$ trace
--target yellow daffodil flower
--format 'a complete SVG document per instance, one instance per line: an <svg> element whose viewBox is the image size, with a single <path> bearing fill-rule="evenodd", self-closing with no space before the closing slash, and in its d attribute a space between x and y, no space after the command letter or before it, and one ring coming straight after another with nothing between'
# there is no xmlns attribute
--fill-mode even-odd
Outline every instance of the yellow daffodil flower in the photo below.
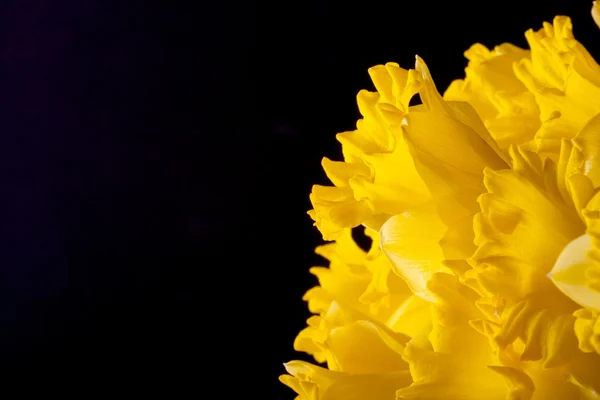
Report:
<svg viewBox="0 0 600 400"><path fill-rule="evenodd" d="M338 134L344 161L323 160L323 167L334 186L314 186L310 195L313 208L309 213L327 243L316 250L330 265L310 269L320 282L304 296L313 315L293 343L296 350L311 354L322 367L299 361L288 362L281 380L298 394L297 400L403 399L440 400L518 399L522 400L600 399L600 158L600 73L600 66L573 36L570 18L559 16L539 30L525 32L529 50L503 43L491 50L477 43L464 53L468 61L464 79L454 81L441 95L425 62L418 55L413 69L406 70L392 62L368 70L377 92L360 91L357 101L362 117L355 131ZM363 229L372 241L370 251L363 251L352 239L352 229ZM600 27L600 3L593 2L592 16ZM417 95L423 104L409 106L409 102Z"/></svg>

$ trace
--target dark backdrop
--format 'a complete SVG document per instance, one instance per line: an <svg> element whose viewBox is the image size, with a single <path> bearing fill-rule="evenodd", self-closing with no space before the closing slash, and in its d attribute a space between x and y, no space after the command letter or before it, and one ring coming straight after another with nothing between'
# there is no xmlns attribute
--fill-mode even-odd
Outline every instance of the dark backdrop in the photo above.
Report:
<svg viewBox="0 0 600 400"><path fill-rule="evenodd" d="M247 245L241 232L250 222L250 198L257 176L257 137L250 121L255 100L249 59L255 42L254 4L250 2L111 0L8 0L0 2L0 293L0 369L3 385L11 384L13 375L28 382L19 388L47 389L38 379L50 380L65 390L74 387L85 398L104 387L121 394L124 383L137 396L153 395L158 388L197 394L206 390L206 380L215 378L204 369L226 374L221 365L228 348L216 340L227 335L226 322L239 317L236 293L240 279L226 272L243 269L236 256Z"/></svg>
<svg viewBox="0 0 600 400"><path fill-rule="evenodd" d="M310 185L326 182L320 167L321 156L341 157L335 133L353 128L358 116L354 98L360 88L371 88L366 68L391 60L410 68L417 53L426 59L440 89L464 73L463 51L477 40L489 46L506 41L525 46L523 32L560 13L573 16L577 36L599 55L597 29L589 16L589 2L544 2L536 7L526 2L422 2L390 1L348 2L328 0L280 1L214 1L7 0L0 2L0 239L0 370L31 380L47 376L63 388L90 381L86 393L125 384L141 396L162 389L217 398L245 397L293 398L293 393L277 382L284 361L303 356L292 352L292 342L308 314L300 297L314 282L307 269L319 261L312 251L321 239L308 217Z"/></svg>

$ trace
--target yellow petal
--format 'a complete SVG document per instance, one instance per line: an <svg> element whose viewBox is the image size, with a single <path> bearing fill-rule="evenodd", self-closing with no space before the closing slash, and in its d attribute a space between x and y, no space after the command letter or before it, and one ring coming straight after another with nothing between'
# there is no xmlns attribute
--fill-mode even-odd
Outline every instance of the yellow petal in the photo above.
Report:
<svg viewBox="0 0 600 400"><path fill-rule="evenodd" d="M468 321L481 315L472 303L476 295L459 284L454 277L447 274L435 274L428 285L436 299L433 316L433 329L426 340L415 338L407 344L404 357L409 364L414 383L407 388L399 390L396 394L397 398L414 399L452 399L457 400L480 399L484 392L487 399L505 399L509 393L517 390L507 384L501 374L487 367L499 361L490 347L487 338L480 334L469 325ZM518 371L513 372L526 381L528 378Z"/></svg>
<svg viewBox="0 0 600 400"><path fill-rule="evenodd" d="M357 162L355 163L333 161L325 157L322 161L322 166L327 176L336 187L344 187L349 185L350 180L356 177L370 177L370 169L362 163Z"/></svg>
<svg viewBox="0 0 600 400"><path fill-rule="evenodd" d="M414 162L403 139L398 137L393 151L389 153L363 153L362 159L372 172L368 178L358 175L350 181L356 200L368 199L376 212L392 215L403 211L410 207L421 204L429 200L431 196L428 189L415 169Z"/></svg>
<svg viewBox="0 0 600 400"><path fill-rule="evenodd" d="M586 176L590 178L596 187L600 186L600 167L597 160L600 155L600 113L588 121L587 123L573 140L574 144L583 154L583 159L584 165L583 169Z"/></svg>
<svg viewBox="0 0 600 400"><path fill-rule="evenodd" d="M414 294L426 300L432 300L426 286L432 275L438 272L448 270L441 264L444 257L441 249L438 243L445 231L445 226L436 214L434 206L430 203L421 208L392 217L384 224L381 230L381 246L383 251L390 259L393 269L408 285Z"/></svg>
<svg viewBox="0 0 600 400"><path fill-rule="evenodd" d="M313 267L309 271L318 278L321 289L326 293L327 298L337 300L356 308L361 309L360 297L367 287L370 281L370 277L358 275L348 271L339 271L339 267L335 269L319 267ZM312 292L308 292L304 299L310 302L315 294L309 294Z"/></svg>
<svg viewBox="0 0 600 400"><path fill-rule="evenodd" d="M387 321L396 311L412 294L407 284L398 276L393 272L391 263L387 256L380 250L380 242L377 238L373 243L365 264L372 274L370 283L360 297L360 302L369 306L370 313L378 320L383 321Z"/></svg>
<svg viewBox="0 0 600 400"><path fill-rule="evenodd" d="M432 326L430 309L431 303L422 299L421 297L413 295L408 298L389 318L386 323L392 330L403 333L409 336L413 337L425 334L430 331Z"/></svg>
<svg viewBox="0 0 600 400"><path fill-rule="evenodd" d="M316 253L330 261L329 268L319 267L311 268L310 272L317 276L320 286L310 289L303 298L308 304L311 311L320 315L311 317L308 321L308 327L301 331L294 343L294 349L313 355L318 362L327 362L330 369L339 370L345 367L340 364L349 357L345 354L354 349L346 348L343 343L348 342L343 337L346 327L352 332L359 332L358 328L366 329L361 325L354 326L359 320L361 324L375 324L376 329L399 343L403 343L409 338L401 333L390 330L386 325L387 321L411 294L407 286L398 276L395 281L386 276L391 267L389 261L379 250L379 234L367 229L367 234L372 237L373 242L368 252L363 251L355 242L350 229L344 229L335 242L317 247ZM336 337L332 335L340 329ZM367 353L374 350L366 348ZM336 352L342 352L340 357Z"/></svg>
<svg viewBox="0 0 600 400"><path fill-rule="evenodd" d="M587 285L588 280L586 276L586 271L590 266L586 254L592 247L591 241L589 235L584 234L569 243L563 250L556 262L552 270L548 275L559 289L574 301L584 307L600 311L600 292L590 289Z"/></svg>
<svg viewBox="0 0 600 400"><path fill-rule="evenodd" d="M475 44L465 52L465 56L469 61L466 71L466 79L454 81L444 94L444 99L451 101L465 101L473 106L494 138L502 149L507 149L510 145L523 143L533 138L540 125L538 108L534 97L518 79L514 73L513 64L525 58L529 58L529 52L509 44L503 44L491 50L480 44Z"/></svg>
<svg viewBox="0 0 600 400"><path fill-rule="evenodd" d="M539 141L549 140L558 143L561 138L572 139L589 119L600 112L600 107L596 100L600 94L600 67L578 41L573 38L571 20L567 17L557 15L552 24L544 23L544 27L538 31L530 30L526 32L526 37L531 49L531 59L524 59L515 64L515 74L535 96L540 109L540 118L543 123L556 119L558 124L543 125L535 139Z"/></svg>
<svg viewBox="0 0 600 400"><path fill-rule="evenodd" d="M360 91L357 97L358 108L363 118L357 121L357 130L337 134L337 138L342 145L344 162L335 162L325 158L322 164L327 175L335 187L314 186L310 198L314 209L308 212L325 240L334 240L343 229L356 227L361 224L378 230L382 223L392 215L429 200L430 196L428 189L418 174L406 144L400 134L400 129L391 125L398 125L404 116L411 98L419 88L420 84L415 73L401 69L397 64L390 63L383 66L377 66L369 70L378 92Z"/></svg>
<svg viewBox="0 0 600 400"><path fill-rule="evenodd" d="M332 330L326 344L335 358L340 371L354 373L377 373L392 372L407 369L407 365L401 356L404 350L404 343L399 343L382 329L374 324L367 321L357 321L355 322Z"/></svg>
<svg viewBox="0 0 600 400"><path fill-rule="evenodd" d="M335 400L339 399L354 400L386 400L393 399L395 391L411 383L410 373L406 371L376 374L354 374L332 371L301 361L292 361L284 364L287 371L290 375L281 375L280 380L295 391L301 400Z"/></svg>
<svg viewBox="0 0 600 400"><path fill-rule="evenodd" d="M347 187L343 187L339 188L314 185L310 195L310 199L314 209L309 212L310 217L315 221L315 225L319 228L325 240L333 240L338 237L345 228L352 228L359 225L373 213L369 206L365 201L356 201L351 189Z"/></svg>
<svg viewBox="0 0 600 400"><path fill-rule="evenodd" d="M319 246L315 249L315 253L323 257L332 263L341 263L347 265L359 265L365 260L367 253L359 247L352 237L352 229L344 229L336 239L334 243L330 243Z"/></svg>
<svg viewBox="0 0 600 400"><path fill-rule="evenodd" d="M572 204L579 215L584 218L582 211L588 204L594 193L594 185L590 169L586 170L584 163L584 153L575 146L569 141L562 139L557 168L557 185L564 202L567 204Z"/></svg>
<svg viewBox="0 0 600 400"><path fill-rule="evenodd" d="M474 241L473 221L475 214L469 214L460 220L456 221L453 225L449 227L440 241L439 244L447 260L462 260L466 259L472 255L476 248Z"/></svg>
<svg viewBox="0 0 600 400"><path fill-rule="evenodd" d="M362 337L365 347L364 351L368 353L377 352L382 355L387 350L386 354L401 353L402 347L410 338L402 333L393 331L369 315L340 302L334 300L329 303L328 309L319 316L313 316L308 321L309 326L299 333L294 343L295 350L305 352L312 355L319 361L326 361L331 370L341 371L356 370L356 365L351 358L353 354L365 363L369 354L361 356L362 352L352 353L354 343L346 333L353 333ZM372 364L370 368L375 368Z"/></svg>
<svg viewBox="0 0 600 400"><path fill-rule="evenodd" d="M578 338L580 350L586 353L596 352L600 355L600 320L598 312L583 308L576 311L573 315L577 318L574 325L576 337Z"/></svg>
<svg viewBox="0 0 600 400"><path fill-rule="evenodd" d="M595 23L600 27L600 3L599 3L596 1L594 1L591 13Z"/></svg>
<svg viewBox="0 0 600 400"><path fill-rule="evenodd" d="M545 276L564 246L584 231L582 222L573 206L565 203L556 184L556 168L549 161L543 167L540 158L530 153L513 150L511 154L513 159L513 170L496 171L486 170L484 180L488 193L482 195L479 199L482 212L477 215L474 221L477 249L470 261L477 268L479 281L494 295L500 295L510 300L517 300L537 291L544 292L553 289Z"/></svg>
<svg viewBox="0 0 600 400"><path fill-rule="evenodd" d="M474 212L476 208L476 198L484 189L482 183L482 171L487 166L494 168L505 168L506 164L502 157L501 152L483 125L473 108L466 103L444 101L437 91L426 66L419 57L415 68L422 74L423 88L420 92L424 107L416 107L406 115L403 124L403 131L411 153L414 159L417 170L432 193L443 221L449 226L454 222Z"/></svg>
<svg viewBox="0 0 600 400"><path fill-rule="evenodd" d="M523 370L531 379L535 388L532 399L535 400L555 400L559 399L580 400L590 400L599 398L591 390L587 390L572 382L568 374L563 369L546 369L540 366L539 363L525 363Z"/></svg>
<svg viewBox="0 0 600 400"><path fill-rule="evenodd" d="M329 268L319 267L310 268L310 272L318 278L320 286L310 289L304 296L304 300L308 301L311 312L319 313L327 311L331 302L335 300L363 311L368 310L359 300L369 284L372 278L370 273L364 264L367 254L353 241L351 229L343 229L335 242L317 247L315 252L330 261Z"/></svg>

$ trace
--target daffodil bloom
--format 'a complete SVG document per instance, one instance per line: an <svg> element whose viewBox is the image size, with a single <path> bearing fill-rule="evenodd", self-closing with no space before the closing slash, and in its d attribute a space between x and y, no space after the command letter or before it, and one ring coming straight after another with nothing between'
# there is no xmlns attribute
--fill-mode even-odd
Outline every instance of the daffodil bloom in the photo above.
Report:
<svg viewBox="0 0 600 400"><path fill-rule="evenodd" d="M425 62L417 56L414 69L407 70L392 62L368 70L377 92L360 91L357 101L362 117L354 131L339 134L344 161L323 160L323 167L334 186L314 186L310 198L314 208L309 213L327 243L316 250L330 265L311 269L320 284L304 295L312 315L294 343L295 349L312 355L321 366L299 361L288 362L281 381L293 389L300 400L425 399L455 400L506 399L600 399L600 160L600 66L573 36L570 18L559 16L539 29L525 32L529 50L504 43L492 49L477 43L465 52L468 63L464 79L455 81L440 95ZM363 229L372 241L370 251L363 251L352 239L352 229ZM600 26L600 5L594 3L592 16ZM416 95L422 104L408 105Z"/></svg>

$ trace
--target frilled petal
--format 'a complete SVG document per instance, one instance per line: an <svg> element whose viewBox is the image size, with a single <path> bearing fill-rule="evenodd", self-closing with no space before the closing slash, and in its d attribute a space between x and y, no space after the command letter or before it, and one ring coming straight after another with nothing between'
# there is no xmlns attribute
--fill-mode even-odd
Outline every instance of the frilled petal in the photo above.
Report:
<svg viewBox="0 0 600 400"><path fill-rule="evenodd" d="M527 375L517 369L497 366L498 360L490 347L487 339L478 333L470 326L468 321L478 317L480 313L474 305L475 293L462 286L449 274L435 274L428 286L432 293L437 299L433 314L433 329L427 338L416 338L407 345L404 356L409 365L415 383L395 393L398 399L453 399L457 400L480 399L484 392L487 399L506 399L509 393L520 394L531 394L533 387ZM505 377L509 378L509 384L505 381Z"/></svg>
<svg viewBox="0 0 600 400"><path fill-rule="evenodd" d="M600 67L578 41L573 38L571 20L567 17L559 16L554 19L553 24L545 23L539 31L528 30L525 35L531 49L531 59L523 59L515 65L515 74L535 96L540 109L543 125L535 137L538 142L549 142L545 144L538 143L538 147L543 147L557 153L561 138L572 139L589 119L600 112L600 106L596 100L600 95Z"/></svg>
<svg viewBox="0 0 600 400"><path fill-rule="evenodd" d="M524 363L523 370L531 379L535 390L531 400L553 400L558 399L581 400L592 400L598 398L594 390L586 389L573 382L568 373L561 369L549 369L541 367L538 363Z"/></svg>
<svg viewBox="0 0 600 400"><path fill-rule="evenodd" d="M578 338L580 350L586 353L590 353L595 352L600 354L600 313L594 310L590 310L584 308L576 311L573 315L577 318L574 325L576 337Z"/></svg>
<svg viewBox="0 0 600 400"><path fill-rule="evenodd" d="M365 372L365 368L376 368L375 358L381 358L384 353L383 349L388 349L387 354L396 354L395 360L401 360L400 365L404 364L400 356L408 337L405 333L411 330L401 326L402 322L411 320L410 309L405 306L406 300L412 296L405 282L389 272L391 268L389 261L379 250L379 233L367 231L374 241L369 252L365 252L355 243L350 229L345 229L334 242L318 247L316 252L330 261L329 268L315 267L310 270L318 279L320 285L309 290L303 298L308 302L311 312L319 314L308 319L306 328L299 333L294 343L294 348L312 355L319 362L327 362L330 369L356 373L358 366L362 365L360 372ZM355 337L360 337L362 351L357 351ZM395 324L395 329L391 330L388 322Z"/></svg>
<svg viewBox="0 0 600 400"><path fill-rule="evenodd" d="M497 169L507 168L502 153L471 106L463 102L447 102L439 95L426 65L421 59L417 58L416 69L422 75L423 87L419 93L423 102L423 106L416 107L408 112L403 122L403 132L414 160L417 170L430 190L435 201L442 220L449 226L467 215L472 214L477 207L476 198L483 191L482 172L485 167Z"/></svg>
<svg viewBox="0 0 600 400"><path fill-rule="evenodd" d="M375 364L368 364L369 357L374 354L385 355L391 360L388 365L395 365L399 369L403 369L403 363L398 361L405 344L410 338L402 333L393 331L369 315L332 300L327 311L318 316L311 317L308 321L308 327L301 331L294 343L295 350L305 352L314 356L317 361L322 362L326 361L331 370L351 372L358 371L362 362L362 370L377 368ZM364 346L359 350L355 349L356 343L350 334L360 336Z"/></svg>
<svg viewBox="0 0 600 400"><path fill-rule="evenodd" d="M359 299L361 303L369 306L369 310L371 314L381 321L386 321L393 315L397 315L399 309L403 307L403 304L412 294L407 284L398 276L392 270L392 264L388 258L381 249L381 235L377 232L370 229L365 229L365 234L372 239L371 247L365 259L365 266L371 273L371 281L364 292ZM399 329L400 332L405 332L404 328Z"/></svg>
<svg viewBox="0 0 600 400"><path fill-rule="evenodd" d="M591 119L586 124L573 140L574 145L579 149L582 154L582 160L584 173L593 183L595 187L600 187L600 166L597 160L600 155L600 113Z"/></svg>
<svg viewBox="0 0 600 400"><path fill-rule="evenodd" d="M338 134L337 138L342 145L344 161L339 163L325 158L322 163L324 170L335 187L314 186L310 197L313 208L309 213L325 240L333 240L346 228L352 228L362 224L377 230L386 219L409 208L429 200L430 194L428 189L417 172L406 144L400 135L391 129L389 120L396 117L385 110L390 107L400 113L400 121L408 107L408 102L420 86L415 73L400 68L397 64L390 63L372 68L369 71L378 92L360 91L357 97L358 108L363 118L358 121L356 130Z"/></svg>
<svg viewBox="0 0 600 400"><path fill-rule="evenodd" d="M425 334L431 330L432 325L430 309L432 304L418 296L413 295L406 299L398 309L388 318L386 325L390 327L393 331L401 332L411 337L413 337Z"/></svg>
<svg viewBox="0 0 600 400"><path fill-rule="evenodd" d="M309 302L309 309L313 312L317 313L326 311L331 301L335 300L363 311L368 310L359 300L373 278L364 264L367 254L353 241L351 229L344 229L335 242L317 247L316 252L330 262L329 268L321 267L313 267L309 271L318 278L320 286L310 290L305 294L304 299Z"/></svg>
<svg viewBox="0 0 600 400"><path fill-rule="evenodd" d="M390 260L394 271L406 282L414 294L426 300L433 300L427 289L427 283L433 274L442 271L451 272L441 264L444 258L439 242L446 229L436 212L432 203L421 208L392 217L384 224L381 230L382 239L381 248Z"/></svg>
<svg viewBox="0 0 600 400"><path fill-rule="evenodd" d="M318 313L326 311L331 301L335 300L372 316L378 320L384 322L392 315L397 315L397 310L411 295L410 290L405 282L399 277L392 273L392 265L380 248L380 234L370 229L365 229L366 235L373 239L368 253L364 251L354 242L351 229L344 229L334 242L317 247L316 252L330 262L329 268L321 267L314 267L309 270L318 278L320 286L313 288L307 292L304 298L309 304L309 309L313 312Z"/></svg>
<svg viewBox="0 0 600 400"><path fill-rule="evenodd" d="M551 289L546 276L563 247L585 230L583 223L571 201L566 202L559 188L564 180L557 175L557 169L549 159L544 165L537 155L513 149L511 153L513 160L513 168L500 171L486 169L484 181L488 192L481 195L479 201L482 210L476 217L474 221L477 249L471 259L471 264L475 266L480 282L493 295L499 295L511 301L523 298L537 292L544 293Z"/></svg>
<svg viewBox="0 0 600 400"><path fill-rule="evenodd" d="M529 51L521 49L510 44L503 44L490 50L481 44L475 44L464 53L469 62L465 70L466 76L464 80L454 80L444 94L444 99L452 101L465 101L472 105L500 147L505 150L511 145L525 143L533 138L540 125L539 110L534 97L516 76L513 69L513 63L530 57Z"/></svg>
<svg viewBox="0 0 600 400"><path fill-rule="evenodd" d="M379 326L369 321L360 320L332 330L326 344L333 355L340 371L354 373L380 373L404 370L408 367L402 356L404 349L404 343L401 343Z"/></svg>
<svg viewBox="0 0 600 400"><path fill-rule="evenodd" d="M310 195L310 199L314 209L309 212L310 217L314 220L317 227L321 232L325 240L333 240L339 236L345 228L352 228L358 226L367 218L372 215L372 211L368 203L363 200L356 201L352 189L348 187L330 187L318 185L314 185Z"/></svg>
<svg viewBox="0 0 600 400"><path fill-rule="evenodd" d="M339 399L354 400L370 399L375 400L386 400L393 399L396 390L410 384L411 380L409 371L398 371L389 373L371 374L355 374L332 371L301 361L292 361L285 364L285 368L289 374L280 376L281 382L293 389L298 395L297 400L335 400Z"/></svg>

